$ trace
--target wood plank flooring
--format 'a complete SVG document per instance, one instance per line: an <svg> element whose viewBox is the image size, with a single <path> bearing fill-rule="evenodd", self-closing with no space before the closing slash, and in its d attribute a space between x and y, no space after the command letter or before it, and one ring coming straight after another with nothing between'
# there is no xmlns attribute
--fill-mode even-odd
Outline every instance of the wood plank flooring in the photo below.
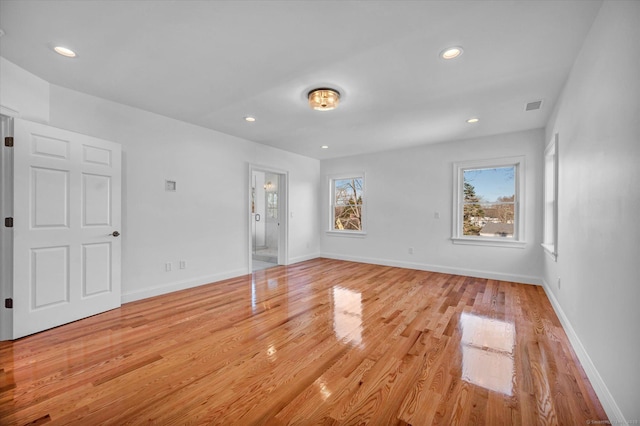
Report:
<svg viewBox="0 0 640 426"><path fill-rule="evenodd" d="M45 424L157 424L161 425L202 424L374 424L378 425L481 424L487 425L586 424L588 420L606 420L605 414L542 289L537 286L324 259L318 259L285 267L278 267L234 279L127 304L121 308L12 342L0 342L0 425Z"/></svg>

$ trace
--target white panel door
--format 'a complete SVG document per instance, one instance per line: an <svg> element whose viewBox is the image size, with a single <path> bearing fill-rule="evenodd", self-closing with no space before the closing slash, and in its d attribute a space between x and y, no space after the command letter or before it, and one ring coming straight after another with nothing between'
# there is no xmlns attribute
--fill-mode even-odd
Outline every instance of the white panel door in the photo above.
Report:
<svg viewBox="0 0 640 426"><path fill-rule="evenodd" d="M119 307L121 303L121 239L119 235L121 227L121 148L119 144L36 123L15 119L14 123L13 304L13 335L14 339Z"/></svg>

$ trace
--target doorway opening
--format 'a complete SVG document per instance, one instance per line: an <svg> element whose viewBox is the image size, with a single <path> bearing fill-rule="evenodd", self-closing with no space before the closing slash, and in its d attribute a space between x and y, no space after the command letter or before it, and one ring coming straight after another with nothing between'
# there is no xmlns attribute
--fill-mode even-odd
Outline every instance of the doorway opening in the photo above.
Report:
<svg viewBox="0 0 640 426"><path fill-rule="evenodd" d="M252 272L269 268L279 265L286 264L286 196L287 174L282 172L266 169L251 167L250 182L250 268Z"/></svg>

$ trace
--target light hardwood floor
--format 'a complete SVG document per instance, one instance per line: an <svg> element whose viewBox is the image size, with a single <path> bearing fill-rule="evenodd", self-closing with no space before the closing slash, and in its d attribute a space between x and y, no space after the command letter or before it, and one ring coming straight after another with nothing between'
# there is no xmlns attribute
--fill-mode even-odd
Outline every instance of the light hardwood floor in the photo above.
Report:
<svg viewBox="0 0 640 426"><path fill-rule="evenodd" d="M603 420L607 418L541 287L521 284L324 259L318 259L285 267L281 266L254 274L128 304L118 309L12 342L0 342L0 424L154 424L408 424L417 425L440 424L524 424L586 424L588 420Z"/></svg>

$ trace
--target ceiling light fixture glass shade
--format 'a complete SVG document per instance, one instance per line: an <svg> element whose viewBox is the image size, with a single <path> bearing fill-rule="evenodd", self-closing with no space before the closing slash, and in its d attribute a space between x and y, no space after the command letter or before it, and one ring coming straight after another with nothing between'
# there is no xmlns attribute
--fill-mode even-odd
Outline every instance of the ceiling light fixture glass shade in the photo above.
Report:
<svg viewBox="0 0 640 426"><path fill-rule="evenodd" d="M320 89L315 89L308 93L308 98L310 107L315 110L322 111L326 111L335 109L338 105L340 100L340 93L334 89L324 88L318 88Z"/></svg>

